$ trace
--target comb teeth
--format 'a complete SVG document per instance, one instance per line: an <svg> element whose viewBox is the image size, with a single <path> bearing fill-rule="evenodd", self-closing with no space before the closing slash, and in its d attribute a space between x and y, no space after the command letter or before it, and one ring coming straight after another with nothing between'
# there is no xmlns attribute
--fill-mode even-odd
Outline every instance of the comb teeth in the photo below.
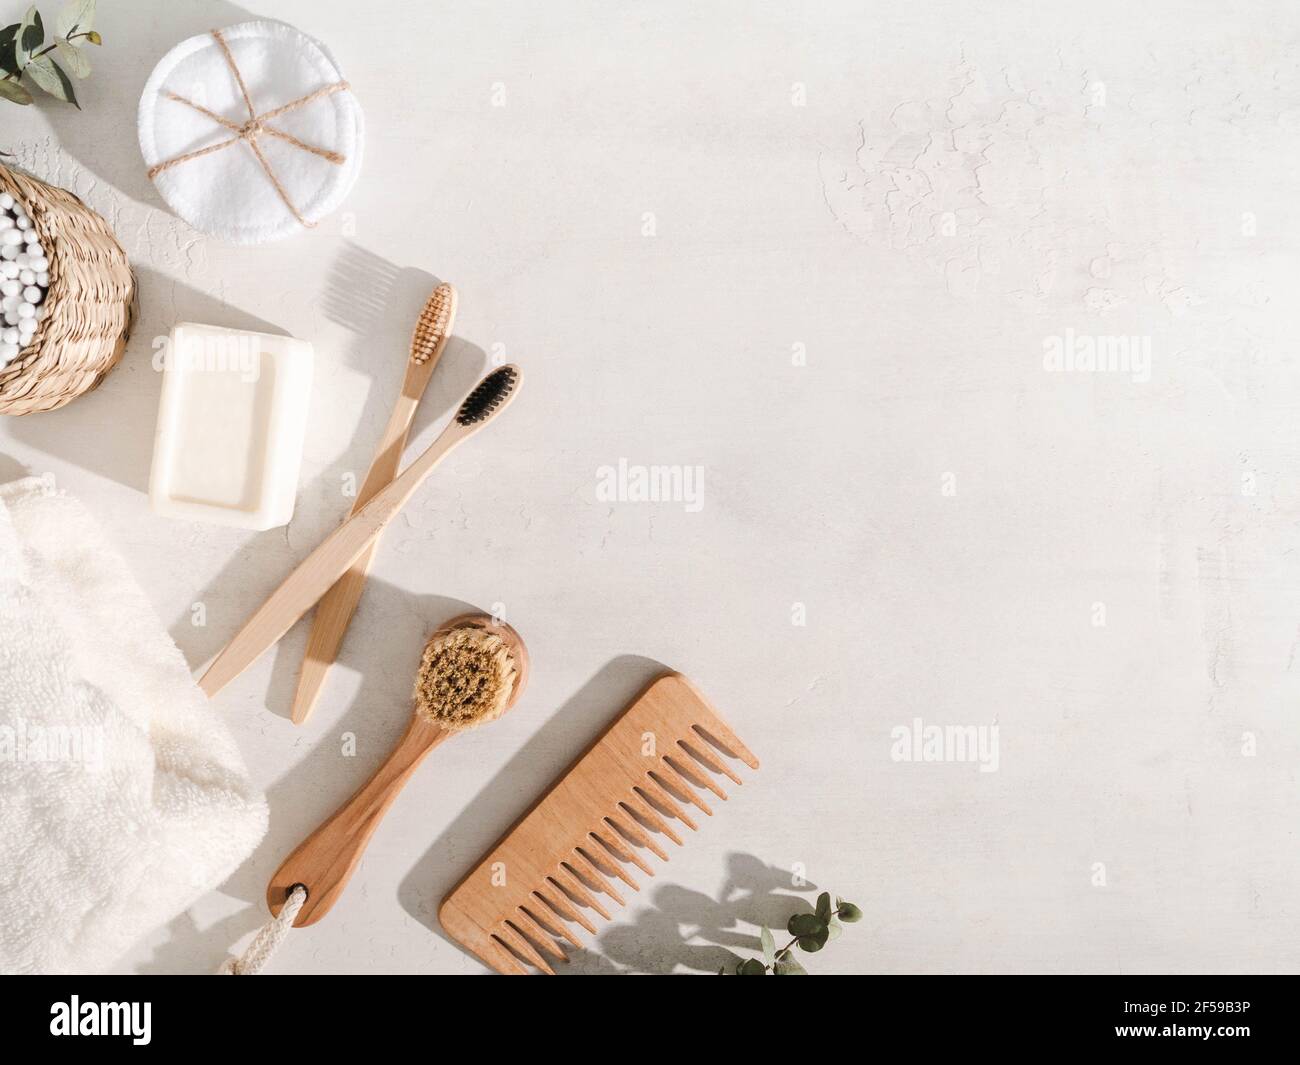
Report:
<svg viewBox="0 0 1300 1065"><path fill-rule="evenodd" d="M442 904L438 916L449 933L500 972L552 971L549 960L568 961L563 942L578 950L582 947L575 928L597 935L595 919L608 920L628 902L616 881L637 892L641 890L630 870L654 876L649 857L669 858L657 837L684 844L675 823L697 830L687 806L712 815L697 788L727 799L715 776L742 783L724 759L734 757L757 769L758 761L683 678L673 676L660 680L607 730L588 752L516 826ZM484 889L483 885L503 869L506 882Z"/></svg>
<svg viewBox="0 0 1300 1065"><path fill-rule="evenodd" d="M417 363L424 363L435 354L440 344L448 338L454 318L457 294L453 285L443 282L437 286L426 303L416 323L411 344L411 360Z"/></svg>
<svg viewBox="0 0 1300 1065"><path fill-rule="evenodd" d="M487 375L468 395L457 412L456 421L464 427L483 421L499 408L514 390L518 379L518 373L513 366L504 366Z"/></svg>

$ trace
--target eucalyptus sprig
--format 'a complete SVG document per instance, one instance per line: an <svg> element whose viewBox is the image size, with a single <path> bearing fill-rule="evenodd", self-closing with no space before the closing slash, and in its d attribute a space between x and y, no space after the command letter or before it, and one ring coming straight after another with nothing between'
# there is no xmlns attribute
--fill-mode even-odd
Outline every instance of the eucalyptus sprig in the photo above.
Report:
<svg viewBox="0 0 1300 1065"><path fill-rule="evenodd" d="M22 21L0 29L0 98L26 106L33 102L32 94L24 83L25 79L55 98L79 107L71 77L82 79L90 75L90 62L82 48L82 44L102 45L102 38L94 29L96 0L70 0L54 21L52 40L47 41L45 22L35 6L30 7Z"/></svg>
<svg viewBox="0 0 1300 1065"><path fill-rule="evenodd" d="M842 932L842 924L859 922L863 915L859 907L837 897L833 907L830 894L823 892L818 897L813 911L796 913L788 921L787 930L793 938L784 947L777 949L773 933L765 926L761 928L760 937L762 959L753 958L739 961L734 969L735 975L808 975L794 952L795 947L807 953L819 952L830 940L837 938ZM726 967L719 970L719 975L727 975Z"/></svg>

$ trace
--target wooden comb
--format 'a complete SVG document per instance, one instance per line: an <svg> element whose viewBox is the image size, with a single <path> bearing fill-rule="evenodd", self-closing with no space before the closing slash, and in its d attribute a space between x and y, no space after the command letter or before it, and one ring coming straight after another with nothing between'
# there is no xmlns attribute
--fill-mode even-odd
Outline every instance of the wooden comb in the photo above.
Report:
<svg viewBox="0 0 1300 1065"><path fill-rule="evenodd" d="M499 973L526 975L525 960L546 974L555 974L547 958L567 961L561 940L582 949L574 924L595 936L597 929L584 909L609 920L608 900L623 906L625 900L610 878L640 890L624 866L631 864L652 877L654 871L638 851L642 848L667 861L668 854L654 837L661 834L680 846L683 841L669 819L697 829L684 804L712 815L697 786L727 799L713 775L724 775L738 785L742 782L718 752L758 769L758 761L693 685L680 674L668 674L654 681L541 797L440 904L438 917L447 934Z"/></svg>

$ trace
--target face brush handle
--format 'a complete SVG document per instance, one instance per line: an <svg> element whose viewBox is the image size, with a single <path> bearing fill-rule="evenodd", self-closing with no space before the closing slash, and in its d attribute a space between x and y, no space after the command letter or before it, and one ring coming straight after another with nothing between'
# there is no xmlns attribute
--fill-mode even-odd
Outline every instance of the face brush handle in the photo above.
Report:
<svg viewBox="0 0 1300 1065"><path fill-rule="evenodd" d="M313 924L327 913L342 893L369 840L398 793L428 753L453 734L415 715L402 738L386 760L356 793L292 852L272 877L267 889L267 901L272 914L277 914L294 886L300 884L307 889L307 899L294 921L295 928Z"/></svg>
<svg viewBox="0 0 1300 1065"><path fill-rule="evenodd" d="M487 425L509 405L518 393L521 377L516 366L494 371L496 375L508 370L513 375L509 388L488 411L465 425L459 420L460 412L421 456L355 515L346 521L306 558L259 609L249 619L203 675L198 684L210 698L241 673L286 633L364 552L443 458L454 448ZM460 408L462 413L483 386L482 382Z"/></svg>

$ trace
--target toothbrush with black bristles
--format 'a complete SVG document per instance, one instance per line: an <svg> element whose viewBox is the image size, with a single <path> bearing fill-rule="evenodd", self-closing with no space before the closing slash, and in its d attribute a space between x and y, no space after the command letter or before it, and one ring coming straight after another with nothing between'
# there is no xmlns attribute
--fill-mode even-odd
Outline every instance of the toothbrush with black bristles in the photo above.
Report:
<svg viewBox="0 0 1300 1065"><path fill-rule="evenodd" d="M392 482L373 497L367 505L341 525L312 552L250 618L204 673L198 684L210 698L238 676L278 640L318 601L367 549L449 452L486 426L508 406L518 394L523 377L517 366L507 365L488 373L468 394L455 415L431 446Z"/></svg>

